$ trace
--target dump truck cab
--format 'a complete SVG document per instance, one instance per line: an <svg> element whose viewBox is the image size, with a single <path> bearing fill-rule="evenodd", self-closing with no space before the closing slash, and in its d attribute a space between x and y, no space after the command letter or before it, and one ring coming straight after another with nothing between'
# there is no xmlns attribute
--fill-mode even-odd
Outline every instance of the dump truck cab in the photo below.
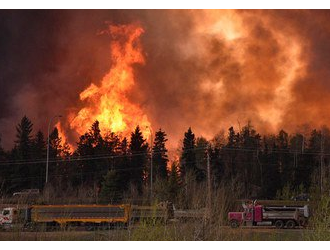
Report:
<svg viewBox="0 0 330 250"><path fill-rule="evenodd" d="M19 218L19 213L18 209L17 209L13 207L8 207L3 209L0 214L0 226L8 226L13 224L17 222Z"/></svg>
<svg viewBox="0 0 330 250"><path fill-rule="evenodd" d="M242 204L244 211L242 212L229 212L228 214L228 218L230 225L232 228L236 228L243 224L252 226L254 223L262 220L262 206L258 205L248 204L249 205L243 204Z"/></svg>

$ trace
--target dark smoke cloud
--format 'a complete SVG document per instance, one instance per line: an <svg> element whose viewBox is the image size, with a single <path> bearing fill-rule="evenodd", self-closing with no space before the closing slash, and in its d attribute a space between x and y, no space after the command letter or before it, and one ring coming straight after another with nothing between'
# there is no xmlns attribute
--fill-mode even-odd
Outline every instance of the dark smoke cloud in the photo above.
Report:
<svg viewBox="0 0 330 250"><path fill-rule="evenodd" d="M79 100L79 93L92 82L98 84L111 65L110 54L110 36L99 35L100 31L107 28L106 23L121 24L139 22L145 30L142 41L146 59L146 65L136 65L137 84L131 94L130 99L139 104L149 117L154 129L161 127L167 132L174 146L189 126L199 135L212 136L221 129L226 129L231 125L243 124L249 120L262 132L273 132L274 128L283 128L293 131L299 126L305 124L320 126L330 121L329 105L330 23L330 11L286 11L238 11L232 12L241 18L245 36L233 43L215 34L203 34L196 38L196 30L209 15L200 11L148 10L88 10L10 11L1 10L0 15L0 131L3 145L8 148L13 144L15 131L14 127L25 113L31 118L36 128L46 131L49 118L59 113L64 115L73 110L77 110L83 105ZM274 116L266 119L261 116L261 111L271 109L276 98L276 89L285 75L286 70L283 66L290 62L286 49L291 47L290 41L284 47L279 40L278 33L293 41L298 40L302 50L299 60L304 63L304 71L294 80L291 98L282 115L281 121L274 121ZM236 56L239 50L242 58Z"/></svg>

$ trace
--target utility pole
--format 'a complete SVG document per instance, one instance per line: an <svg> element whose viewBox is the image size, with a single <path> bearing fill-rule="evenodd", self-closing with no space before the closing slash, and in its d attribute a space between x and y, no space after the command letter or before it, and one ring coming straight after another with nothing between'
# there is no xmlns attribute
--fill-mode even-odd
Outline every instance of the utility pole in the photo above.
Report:
<svg viewBox="0 0 330 250"><path fill-rule="evenodd" d="M150 162L150 201L152 200L153 194L153 146L152 131L151 127L147 126L146 125L147 130L148 128L150 132L150 157L151 155Z"/></svg>
<svg viewBox="0 0 330 250"><path fill-rule="evenodd" d="M153 147L152 142L153 144L152 139L152 131L151 134L151 158L150 163L151 167L150 165L151 169L151 177L150 190L150 194L152 200L153 194Z"/></svg>
<svg viewBox="0 0 330 250"><path fill-rule="evenodd" d="M323 130L321 130L321 147L320 164L320 193L322 197L323 189L323 170L324 166L323 168L324 162L324 147L323 134Z"/></svg>
<svg viewBox="0 0 330 250"><path fill-rule="evenodd" d="M48 124L48 129L47 146L47 153L46 168L45 185L46 186L48 182L48 177L49 161L49 151L50 137L49 139L50 135L50 127L53 120L53 119L57 118L61 118L63 116L59 115L55 115L55 116L51 118Z"/></svg>
<svg viewBox="0 0 330 250"><path fill-rule="evenodd" d="M298 136L296 133L295 142L296 146L295 144L294 157L294 169L293 173L294 175L297 170L298 162Z"/></svg>
<svg viewBox="0 0 330 250"><path fill-rule="evenodd" d="M210 157L209 150L207 150L207 187L208 185L207 190L208 188L207 202L208 218L212 217L211 216L211 206L212 202L211 197L211 190L212 192L211 184L210 161Z"/></svg>

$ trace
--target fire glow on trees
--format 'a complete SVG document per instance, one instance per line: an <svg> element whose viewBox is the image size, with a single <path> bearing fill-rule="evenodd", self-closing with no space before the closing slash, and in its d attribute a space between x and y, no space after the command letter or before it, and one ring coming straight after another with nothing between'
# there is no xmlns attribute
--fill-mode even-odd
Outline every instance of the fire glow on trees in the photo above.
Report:
<svg viewBox="0 0 330 250"><path fill-rule="evenodd" d="M137 64L144 64L144 58L142 52L142 48L139 39L144 30L137 25L132 24L130 25L110 25L108 30L103 32L109 33L113 39L111 46L111 58L113 63L109 71L103 78L100 87L93 83L80 94L80 100L85 102L86 106L81 109L77 114L73 113L69 115L70 124L70 128L74 130L81 135L87 131L95 120L99 121L101 132L104 134L109 131L120 134L123 136L129 136L136 126L139 126L145 138L149 138L151 124L146 116L138 105L133 103L127 98L127 94L135 83L133 69L132 65Z"/></svg>

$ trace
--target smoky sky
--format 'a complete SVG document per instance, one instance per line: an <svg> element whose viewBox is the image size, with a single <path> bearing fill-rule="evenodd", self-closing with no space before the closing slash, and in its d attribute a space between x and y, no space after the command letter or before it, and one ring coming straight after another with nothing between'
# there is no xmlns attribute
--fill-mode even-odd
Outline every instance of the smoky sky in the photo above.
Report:
<svg viewBox="0 0 330 250"><path fill-rule="evenodd" d="M57 114L65 115L80 108L84 105L79 99L79 93L92 83L98 84L111 66L110 50L111 36L101 35L101 31L107 28L108 24L121 24L138 23L145 31L141 39L146 63L142 65L134 65L136 84L129 95L131 101L138 104L148 117L154 129L163 128L167 133L174 146L190 125L197 135L210 137L223 129L227 130L231 125L243 124L250 120L257 130L266 133L283 128L293 133L302 126L320 126L330 123L329 103L330 91L330 11L322 10L238 10L226 15L240 22L240 30L245 34L233 39L226 39L216 32L200 32L200 27L212 26L212 21L223 15L221 11L207 12L195 10L0 10L0 125L1 143L6 148L12 147L15 139L15 126L25 114L33 121L35 133L39 128L45 132L50 118ZM278 86L286 81L290 82L290 87L283 88L283 94ZM299 53L293 54L295 47L299 48ZM71 137L71 144L78 138ZM299 61L299 67L293 67ZM219 25L226 26L226 22ZM289 79L290 74L295 76Z"/></svg>

